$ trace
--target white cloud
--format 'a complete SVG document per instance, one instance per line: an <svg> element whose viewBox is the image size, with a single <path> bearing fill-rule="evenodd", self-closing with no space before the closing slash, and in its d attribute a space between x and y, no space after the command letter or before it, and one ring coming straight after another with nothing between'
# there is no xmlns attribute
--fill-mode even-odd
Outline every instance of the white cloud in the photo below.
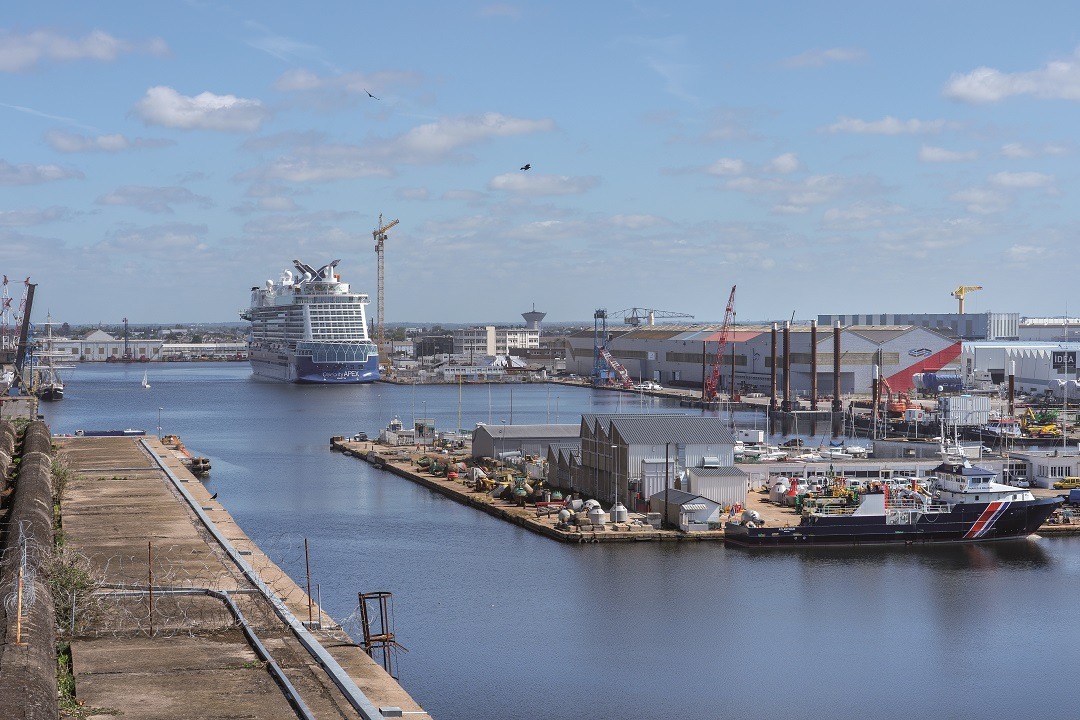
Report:
<svg viewBox="0 0 1080 720"><path fill-rule="evenodd" d="M410 188L400 188L396 190L395 195L397 197L404 200L427 200L431 194L427 188L417 187L412 187Z"/></svg>
<svg viewBox="0 0 1080 720"><path fill-rule="evenodd" d="M865 51L857 48L831 48L827 49L814 49L786 59L782 63L788 67L817 67L833 62L850 62L864 59L866 55Z"/></svg>
<svg viewBox="0 0 1080 720"><path fill-rule="evenodd" d="M926 121L917 119L901 120L891 116L887 116L879 121L867 121L855 118L842 117L835 123L824 128L824 131L832 133L874 134L887 135L916 134L931 134L941 132L946 126L945 121L941 120Z"/></svg>
<svg viewBox="0 0 1080 720"><path fill-rule="evenodd" d="M788 215L801 215L809 212L809 207L805 205L781 204L773 206L771 211L775 214Z"/></svg>
<svg viewBox="0 0 1080 720"><path fill-rule="evenodd" d="M203 208L211 207L213 203L209 198L197 195L182 187L161 187L123 186L98 198L96 202L101 205L124 206L131 206L147 212L158 214L173 214L172 204L195 204Z"/></svg>
<svg viewBox="0 0 1080 720"><path fill-rule="evenodd" d="M25 35L19 35L6 31L0 31L0 72L21 72L31 70L44 61L70 61L87 59L104 62L115 61L120 55L138 52L157 55L168 55L168 48L163 39L156 38L143 42L133 42L122 40L98 29L80 38L69 38L47 30L38 30Z"/></svg>
<svg viewBox="0 0 1080 720"><path fill-rule="evenodd" d="M830 208L823 214L822 221L824 227L834 231L839 230L851 232L878 228L884 226L885 218L900 214L905 211L899 206L891 204L857 203L845 208Z"/></svg>
<svg viewBox="0 0 1080 720"><path fill-rule="evenodd" d="M1080 48L1071 57L1050 62L1038 69L1024 72L1006 73L990 67L980 67L968 73L952 75L943 91L945 97L967 103L995 103L1012 96L1027 95L1042 99L1080 100Z"/></svg>
<svg viewBox="0 0 1080 720"><path fill-rule="evenodd" d="M81 135L58 130L52 130L45 133L45 140L54 151L68 153L91 152L102 152L111 153L134 149L163 147L174 145L174 141L163 139L149 139L139 138L129 139L121 134L89 136Z"/></svg>
<svg viewBox="0 0 1080 720"><path fill-rule="evenodd" d="M43 165L21 164L13 166L0 158L0 186L13 186L30 185L75 178L81 179L85 176L79 171L51 164Z"/></svg>
<svg viewBox="0 0 1080 720"><path fill-rule="evenodd" d="M440 118L438 121L418 126L391 140L374 144L371 149L373 154L399 162L419 164L445 161L453 157L456 152L464 147L497 138L526 135L541 132L549 132L555 129L555 122L549 119L533 120L510 117L499 113L491 112L476 116Z"/></svg>
<svg viewBox="0 0 1080 720"><path fill-rule="evenodd" d="M925 145L921 147L919 154L919 160L923 162L934 163L961 162L974 160L978 159L978 152L973 150L969 151L958 151L937 147Z"/></svg>
<svg viewBox="0 0 1080 720"><path fill-rule="evenodd" d="M24 227L33 226L64 219L70 216L70 211L64 208L55 206L44 209L24 210L0 210L0 227Z"/></svg>
<svg viewBox="0 0 1080 720"><path fill-rule="evenodd" d="M671 224L663 218L654 215L640 214L632 214L630 215L616 215L609 218L609 222L616 227L632 230L637 230L667 225Z"/></svg>
<svg viewBox="0 0 1080 720"><path fill-rule="evenodd" d="M795 153L788 152L778 156L769 161L763 168L767 172L782 174L789 174L801 168L801 165Z"/></svg>
<svg viewBox="0 0 1080 720"><path fill-rule="evenodd" d="M207 230L206 226L187 223L174 223L148 227L124 226L111 233L106 239L94 245L94 253L115 253L125 256L128 261L139 259L143 262L159 260L165 258L174 263L178 257L191 261L206 251L209 247L205 240Z"/></svg>
<svg viewBox="0 0 1080 720"><path fill-rule="evenodd" d="M534 196L570 195L583 193L599 184L599 179L595 177L575 177L551 175L529 174L518 172L499 175L493 178L488 185L489 189L508 192L521 195Z"/></svg>
<svg viewBox="0 0 1080 720"><path fill-rule="evenodd" d="M204 92L194 97L180 95L176 90L165 86L157 86L148 89L145 95L134 107L135 112L147 123L182 129L197 129L242 132L255 132L270 114L260 101Z"/></svg>
<svg viewBox="0 0 1080 720"><path fill-rule="evenodd" d="M996 187L1018 189L1050 187L1054 185L1054 177L1036 172L1000 172L988 177L988 182Z"/></svg>
<svg viewBox="0 0 1080 720"><path fill-rule="evenodd" d="M1043 155L1048 156L1062 156L1067 155L1071 152L1068 146L1061 144L1056 144L1050 143L1039 146L1031 146L1018 143L1009 143L1002 146L1001 153L1005 157L1013 159L1025 159Z"/></svg>
<svg viewBox="0 0 1080 720"><path fill-rule="evenodd" d="M973 188L957 192L950 196L950 200L963 204L969 212L982 215L998 213L1006 209L1009 204L1009 198L1002 193L994 190L982 188Z"/></svg>
<svg viewBox="0 0 1080 720"><path fill-rule="evenodd" d="M722 158L709 165L706 169L707 173L715 175L732 176L744 174L746 168L746 164L743 160L728 158Z"/></svg>
<svg viewBox="0 0 1080 720"><path fill-rule="evenodd" d="M1010 262L1017 263L1026 263L1043 258L1048 253L1045 247L1026 244L1015 244L1006 249L1006 257Z"/></svg>
<svg viewBox="0 0 1080 720"><path fill-rule="evenodd" d="M241 179L264 181L283 181L299 183L320 182L367 177L390 177L394 172L384 164L370 159L361 148L341 145L306 145L297 148L289 155L283 156L264 166L241 174Z"/></svg>

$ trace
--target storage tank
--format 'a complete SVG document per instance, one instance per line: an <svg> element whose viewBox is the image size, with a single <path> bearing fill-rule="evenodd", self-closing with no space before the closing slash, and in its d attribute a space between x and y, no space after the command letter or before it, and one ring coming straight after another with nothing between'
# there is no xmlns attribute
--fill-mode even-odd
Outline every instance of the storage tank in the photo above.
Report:
<svg viewBox="0 0 1080 720"><path fill-rule="evenodd" d="M598 506L591 508L588 512L588 518L591 525L602 526L606 523L608 516L609 515Z"/></svg>
<svg viewBox="0 0 1080 720"><path fill-rule="evenodd" d="M626 507L620 502L617 502L611 509L610 513L612 523L626 523L628 520L628 512Z"/></svg>
<svg viewBox="0 0 1080 720"><path fill-rule="evenodd" d="M942 372L930 372L926 373L915 373L912 377L912 381L916 389L933 393L939 392L954 393L962 391L963 387L963 381L962 376L956 373Z"/></svg>

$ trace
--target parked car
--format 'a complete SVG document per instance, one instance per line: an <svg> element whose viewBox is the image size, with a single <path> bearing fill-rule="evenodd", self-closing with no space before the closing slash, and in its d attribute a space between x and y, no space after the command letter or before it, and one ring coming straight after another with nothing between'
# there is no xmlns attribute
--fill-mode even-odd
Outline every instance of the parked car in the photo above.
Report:
<svg viewBox="0 0 1080 720"><path fill-rule="evenodd" d="M1070 490L1080 488L1080 477L1066 477L1061 480L1054 483L1052 488L1060 490Z"/></svg>
<svg viewBox="0 0 1080 720"><path fill-rule="evenodd" d="M359 432L352 437L352 441L357 442L368 441L368 436L366 432Z"/></svg>
<svg viewBox="0 0 1080 720"><path fill-rule="evenodd" d="M633 386L635 390L650 391L654 391L663 390L662 386L658 383L651 381L644 381Z"/></svg>

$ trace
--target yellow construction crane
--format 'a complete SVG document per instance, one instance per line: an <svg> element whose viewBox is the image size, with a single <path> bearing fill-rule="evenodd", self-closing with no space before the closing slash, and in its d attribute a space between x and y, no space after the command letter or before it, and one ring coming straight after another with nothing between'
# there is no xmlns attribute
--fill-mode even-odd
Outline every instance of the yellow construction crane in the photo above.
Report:
<svg viewBox="0 0 1080 720"><path fill-rule="evenodd" d="M396 219L384 224L382 214L379 215L378 228L373 231L373 235L375 242L375 251L377 255L377 346L380 357L384 351L384 243L387 237L386 231L398 224L400 220ZM386 363L387 370L391 367L389 354Z"/></svg>
<svg viewBox="0 0 1080 720"><path fill-rule="evenodd" d="M956 290L952 291L951 295L958 299L959 306L958 309L959 314L964 314L964 299L966 294L974 291L981 290L983 286L959 286Z"/></svg>

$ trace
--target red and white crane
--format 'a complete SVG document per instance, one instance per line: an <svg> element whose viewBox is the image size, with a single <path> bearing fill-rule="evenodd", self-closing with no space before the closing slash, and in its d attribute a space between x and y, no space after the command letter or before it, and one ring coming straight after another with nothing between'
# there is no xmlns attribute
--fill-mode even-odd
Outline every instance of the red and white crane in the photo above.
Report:
<svg viewBox="0 0 1080 720"><path fill-rule="evenodd" d="M718 387L724 350L728 341L728 332L735 314L734 305L736 286L733 286L726 306L724 320L720 333L716 355L710 374L705 380L705 386L704 401L715 401L718 397Z"/></svg>

